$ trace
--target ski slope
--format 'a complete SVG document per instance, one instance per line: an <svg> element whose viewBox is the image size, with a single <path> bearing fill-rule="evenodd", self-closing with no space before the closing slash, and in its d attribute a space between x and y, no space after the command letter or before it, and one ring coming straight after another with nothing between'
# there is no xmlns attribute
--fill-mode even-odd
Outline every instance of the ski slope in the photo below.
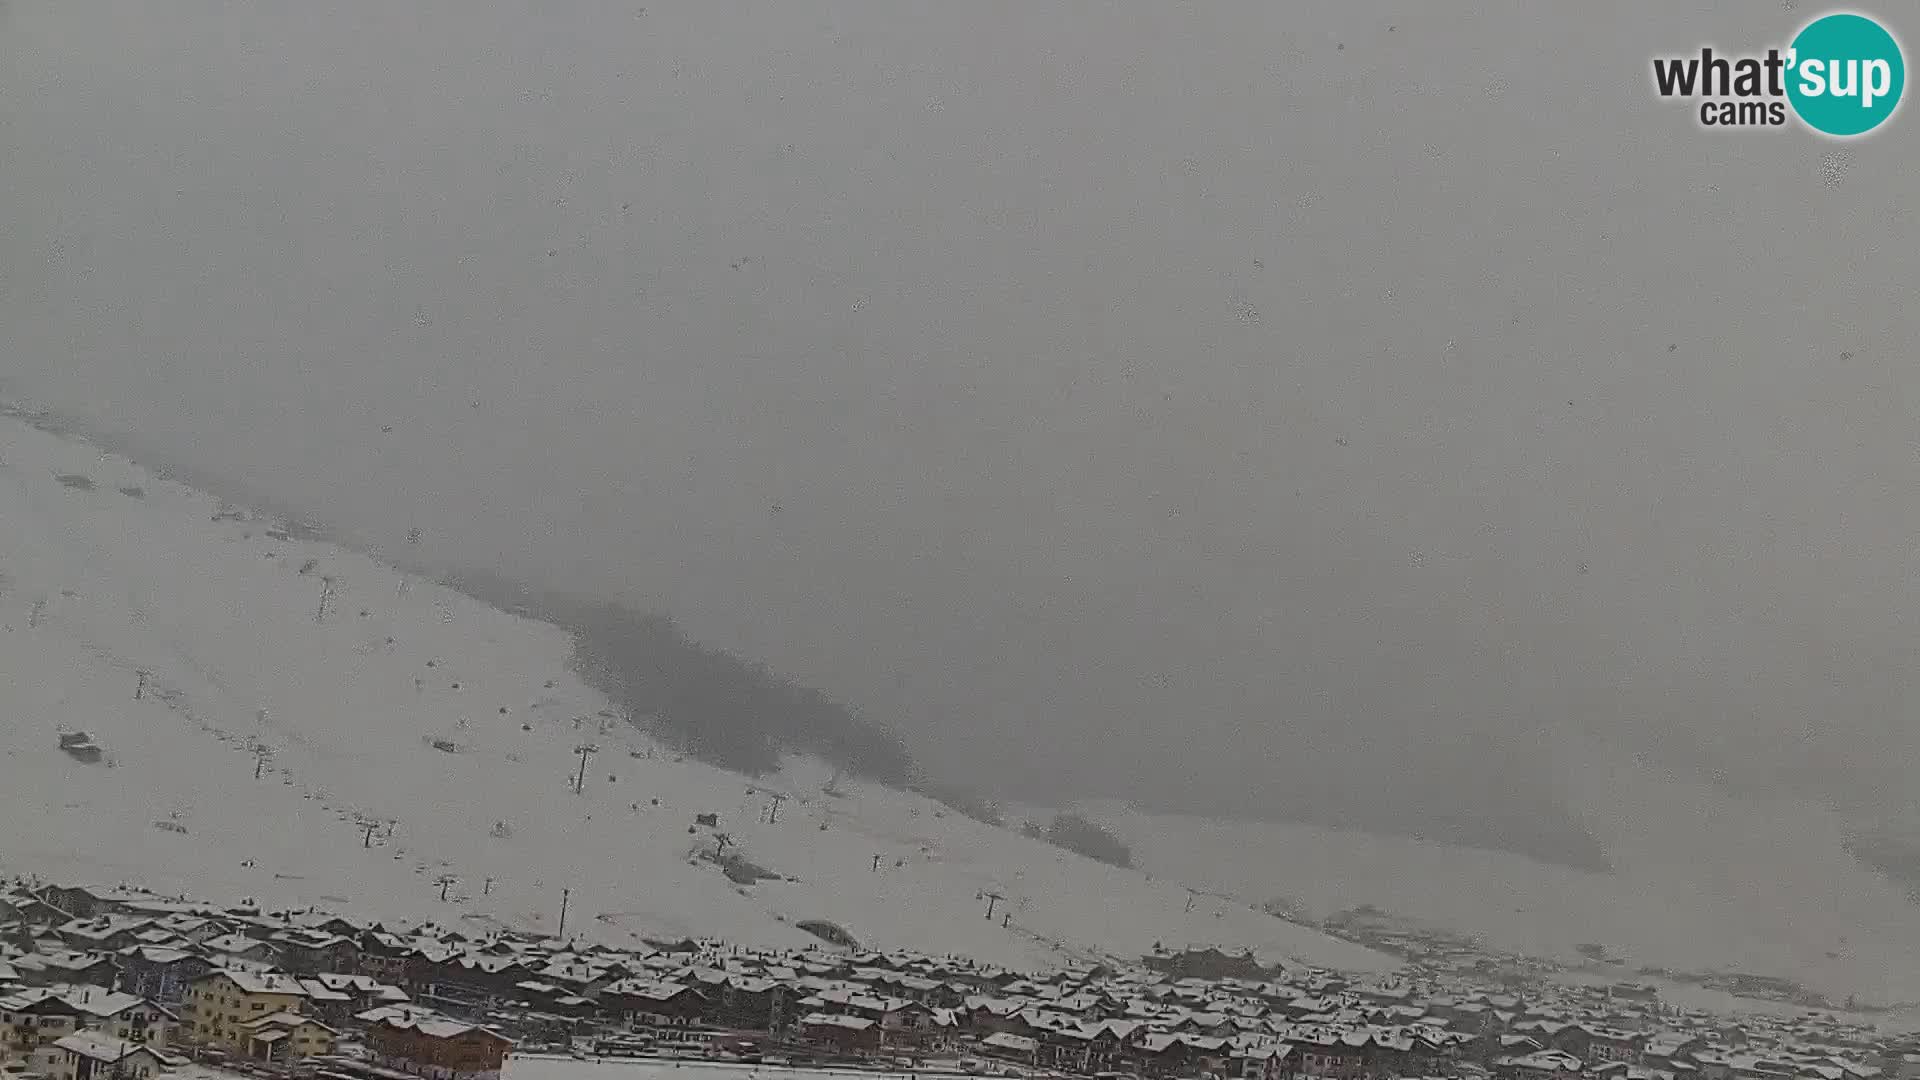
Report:
<svg viewBox="0 0 1920 1080"><path fill-rule="evenodd" d="M805 760L759 782L674 756L612 714L605 701L567 672L568 637L323 541L289 535L272 519L235 508L78 441L9 418L0 422L0 655L0 871L100 883L130 881L214 899L319 904L366 914L553 931L569 889L568 933L627 944L640 937L714 936L752 945L805 946L817 940L793 924L815 918L839 923L867 947L908 947L1027 967L1105 956L1137 957L1158 942L1252 947L1260 956L1356 970L1391 967L1387 958L1239 905L1187 913L1183 887L1088 861L1018 835L968 820L918 796L855 783L826 795L827 771ZM696 853L715 849L714 833L783 879L740 887ZM85 729L106 751L102 763L82 764L56 749L58 733ZM984 893L1001 894L1011 925L985 919ZM591 744L582 791L573 790L582 744ZM717 829L694 826L696 814L717 814Z"/></svg>
<svg viewBox="0 0 1920 1080"><path fill-rule="evenodd" d="M1736 970L1792 977L1832 996L1886 1002L1920 1001L1920 909L1841 849L1845 823L1803 803L1746 800L1593 748L1560 777L1568 805L1605 845L1616 870L1598 875L1496 853L1325 828L1142 815L1117 806L1087 807L1131 846L1141 872L1114 869L970 820L917 796L852 782L827 795L828 770L804 759L761 781L679 759L613 716L604 700L565 670L569 641L558 628L508 614L330 543L286 534L276 524L73 439L0 418L0 808L0 871L106 883L127 880L222 900L316 904L375 915L554 931L564 889L570 890L568 932L613 942L694 934L760 945L812 945L799 920L829 919L869 946L916 948L1029 967L1186 944L1253 948L1260 956L1363 971L1392 966L1386 958L1252 909L1281 896L1318 915L1365 903L1522 952L1570 958L1579 943L1599 943L1634 967ZM790 879L739 887L695 853L714 850L718 830L749 860ZM60 731L87 730L107 752L102 764L78 763L55 748ZM984 919L985 893L1005 896L1012 925ZM572 791L582 743L593 744L583 792ZM1188 886L1216 892L1188 908ZM775 794L783 797L777 821L763 820Z"/></svg>

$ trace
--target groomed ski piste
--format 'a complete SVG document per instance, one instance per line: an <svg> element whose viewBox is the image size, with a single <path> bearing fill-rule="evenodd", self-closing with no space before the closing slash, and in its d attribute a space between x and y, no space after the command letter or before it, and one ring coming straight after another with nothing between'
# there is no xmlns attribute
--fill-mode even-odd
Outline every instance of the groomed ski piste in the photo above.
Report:
<svg viewBox="0 0 1920 1080"><path fill-rule="evenodd" d="M951 953L1028 970L1108 957L1135 959L1158 944L1249 948L1264 959L1359 971L1391 969L1391 959L1238 903L1215 902L1192 910L1183 885L1090 861L1008 830L974 822L921 796L841 779L816 760L791 759L780 774L754 779L681 757L632 726L566 668L571 641L560 628L510 614L142 468L84 441L14 417L0 419L0 627L0 872L280 905L315 905L372 917L556 932L566 890L568 936L623 944L698 936L757 946L807 946L820 940L796 924L823 919L867 946ZM724 849L777 877L738 884L710 857ZM84 732L101 753L92 763L60 749L60 735Z"/></svg>

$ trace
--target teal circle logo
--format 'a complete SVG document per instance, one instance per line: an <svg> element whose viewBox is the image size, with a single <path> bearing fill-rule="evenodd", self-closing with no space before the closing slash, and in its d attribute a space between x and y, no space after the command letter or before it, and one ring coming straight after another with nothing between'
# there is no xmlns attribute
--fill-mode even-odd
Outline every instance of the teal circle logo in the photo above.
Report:
<svg viewBox="0 0 1920 1080"><path fill-rule="evenodd" d="M1868 133L1886 121L1898 107L1904 88L1904 60L1898 41L1876 21L1858 14L1838 13L1821 17L1803 28L1790 45L1791 76L1787 90L1793 109L1808 126L1829 136L1848 137Z"/></svg>

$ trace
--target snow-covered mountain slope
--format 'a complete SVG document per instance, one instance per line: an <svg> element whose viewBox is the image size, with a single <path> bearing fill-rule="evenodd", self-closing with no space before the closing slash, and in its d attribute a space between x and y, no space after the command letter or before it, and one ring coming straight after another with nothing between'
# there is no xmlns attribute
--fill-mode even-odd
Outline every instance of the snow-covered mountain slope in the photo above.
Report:
<svg viewBox="0 0 1920 1080"><path fill-rule="evenodd" d="M217 899L323 903L389 917L435 917L552 930L570 889L569 931L623 942L637 936L712 935L750 944L813 944L795 922L829 919L867 945L911 947L1030 966L1101 954L1135 957L1159 942L1250 946L1263 956L1354 969L1390 967L1386 958L1243 906L1187 913L1181 886L1087 861L1010 832L978 824L918 796L855 783L826 795L827 772L806 761L759 782L674 756L619 719L565 668L570 642L559 629L504 613L335 545L303 537L79 442L12 420L0 422L0 871L104 882L131 880ZM784 878L741 887L696 854L717 844L697 815L714 814L738 853ZM84 729L106 752L92 765L57 749L59 732ZM1000 893L1012 924L984 918L985 893ZM573 791L581 744L593 744L581 793ZM777 794L785 797L773 822L762 819Z"/></svg>
<svg viewBox="0 0 1920 1080"><path fill-rule="evenodd" d="M1423 844L1399 838L1299 825L1230 822L1134 813L1118 806L1088 808L1131 846L1136 866L1247 900L1287 899L1314 917L1365 904L1509 950L1576 961L1581 943L1597 944L1623 963L1611 970L1734 971L1792 979L1839 1002L1850 995L1881 1004L1920 1002L1920 910L1894 885L1856 861L1845 849L1846 824L1826 809L1791 800L1745 798L1595 746L1557 778L1566 803L1604 846L1614 870L1603 875L1540 863L1515 854Z"/></svg>
<svg viewBox="0 0 1920 1080"><path fill-rule="evenodd" d="M1742 799L1595 748L1558 778L1569 806L1605 845L1615 873L1591 874L1503 854L1316 827L1224 822L1088 808L1131 846L1141 873L1113 869L966 819L921 797L858 783L826 795L827 770L804 760L758 782L671 755L613 715L602 698L566 671L567 636L328 543L302 537L75 440L0 419L0 871L109 882L125 879L215 898L328 904L376 914L553 929L570 888L569 930L600 939L707 934L755 944L811 944L797 921L829 919L870 945L914 947L1030 966L1097 954L1137 955L1157 943L1251 946L1262 955L1359 970L1389 966L1383 957L1253 910L1282 896L1319 915L1365 903L1520 951L1565 956L1589 941L1637 966L1733 970L1792 977L1836 997L1920 1001L1920 909L1843 850L1844 822L1804 803ZM710 812L746 858L790 879L740 887L693 853L713 850L715 829L694 825ZM58 732L85 729L105 748L105 762L86 765L57 749ZM1007 897L1013 925L984 919L986 892ZM571 790L581 743L594 744L582 794ZM1243 900L1205 898L1188 911L1188 885ZM783 795L777 822L761 817Z"/></svg>

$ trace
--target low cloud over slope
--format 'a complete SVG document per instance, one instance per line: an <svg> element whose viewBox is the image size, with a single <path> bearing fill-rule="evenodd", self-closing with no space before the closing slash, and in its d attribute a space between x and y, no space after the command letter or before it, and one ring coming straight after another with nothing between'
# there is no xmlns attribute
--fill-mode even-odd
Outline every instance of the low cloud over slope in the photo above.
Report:
<svg viewBox="0 0 1920 1080"><path fill-rule="evenodd" d="M746 943L808 945L818 940L795 924L827 919L869 946L906 946L1028 965L1104 955L1138 956L1156 941L1251 946L1264 956L1346 967L1385 967L1384 958L1247 908L1188 913L1180 886L1100 864L968 819L923 797L846 779L829 795L830 768L790 758L779 772L753 779L686 758L630 725L567 669L573 641L560 628L518 617L163 479L94 448L9 420L0 424L0 777L8 792L0 869L82 879L130 879L211 896L348 904L370 913L554 930L564 889L572 890L568 932L614 939L715 935ZM712 857L724 847L778 877L743 885ZM103 748L102 761L85 763L58 749L59 734L80 729ZM984 919L983 892L1005 896L1011 923Z"/></svg>

